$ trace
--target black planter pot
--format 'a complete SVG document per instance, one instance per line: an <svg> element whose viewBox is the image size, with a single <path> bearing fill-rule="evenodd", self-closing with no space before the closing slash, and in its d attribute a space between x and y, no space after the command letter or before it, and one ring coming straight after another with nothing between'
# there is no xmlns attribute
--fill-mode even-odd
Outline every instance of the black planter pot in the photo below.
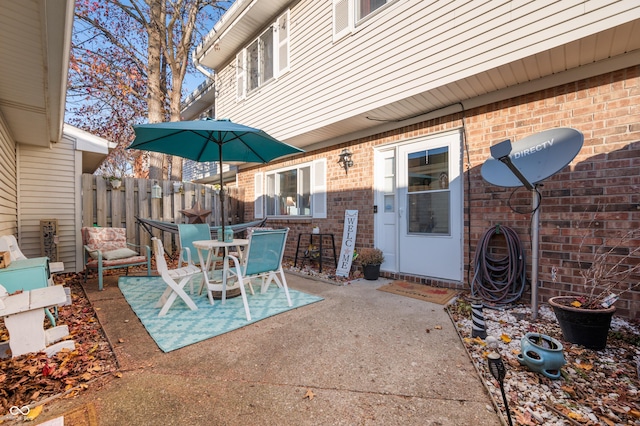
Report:
<svg viewBox="0 0 640 426"><path fill-rule="evenodd" d="M364 277L367 280L376 280L379 278L380 272L380 264L369 264L367 265L363 265L363 269Z"/></svg>
<svg viewBox="0 0 640 426"><path fill-rule="evenodd" d="M563 337L566 341L584 346L586 348L600 350L605 348L609 329L612 317L616 309L612 306L606 309L584 309L568 306L564 303L574 301L576 298L569 296L557 296L549 299L548 301L553 310L562 331Z"/></svg>

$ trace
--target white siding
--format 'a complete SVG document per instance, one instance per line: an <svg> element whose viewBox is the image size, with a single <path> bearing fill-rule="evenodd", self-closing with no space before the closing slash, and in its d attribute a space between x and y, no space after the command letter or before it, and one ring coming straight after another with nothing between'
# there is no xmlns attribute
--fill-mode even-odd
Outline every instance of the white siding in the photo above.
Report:
<svg viewBox="0 0 640 426"><path fill-rule="evenodd" d="M6 235L10 234L17 235L17 222L16 173L15 144L8 132L5 122L0 113L0 235Z"/></svg>
<svg viewBox="0 0 640 426"><path fill-rule="evenodd" d="M40 240L40 219L57 219L59 242L58 248L59 260L64 262L66 270L75 270L77 234L80 226L76 221L77 205L76 196L79 192L76 165L78 161L73 141L64 136L58 144L52 144L52 148L45 148L20 144L17 151L19 207L18 211L20 234L19 244L26 257L41 257Z"/></svg>
<svg viewBox="0 0 640 426"><path fill-rule="evenodd" d="M560 2L551 0L525 1L492 0L465 2L398 1L356 26L351 34L333 43L333 2L304 0L292 4L290 18L290 71L239 101L236 97L234 58L222 69L218 70L221 83L216 115L266 130L275 137L284 140L333 124L402 99L423 95L425 103L440 107L448 104L446 99L434 99L429 91L552 49L640 17L640 4L636 1L596 1L568 0ZM514 85L538 78L549 72L560 72L575 64L560 63L549 60L545 69L539 68L546 62L537 60L521 80L492 81L480 78L473 87L466 83L467 97L483 94L505 85ZM605 58L593 57L590 61L597 61ZM500 72L491 76L500 79ZM572 60L568 53L565 60Z"/></svg>

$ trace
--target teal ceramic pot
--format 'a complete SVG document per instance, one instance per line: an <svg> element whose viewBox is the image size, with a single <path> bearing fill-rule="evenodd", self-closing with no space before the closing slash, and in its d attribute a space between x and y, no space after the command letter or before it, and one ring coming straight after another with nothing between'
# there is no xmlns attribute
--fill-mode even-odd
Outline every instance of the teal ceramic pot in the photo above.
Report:
<svg viewBox="0 0 640 426"><path fill-rule="evenodd" d="M560 368L567 363L564 357L562 344L558 341L547 335L536 333L527 333L521 340L521 352L518 356L518 360L522 365L526 365L530 370L540 373L549 378L554 380L560 378Z"/></svg>

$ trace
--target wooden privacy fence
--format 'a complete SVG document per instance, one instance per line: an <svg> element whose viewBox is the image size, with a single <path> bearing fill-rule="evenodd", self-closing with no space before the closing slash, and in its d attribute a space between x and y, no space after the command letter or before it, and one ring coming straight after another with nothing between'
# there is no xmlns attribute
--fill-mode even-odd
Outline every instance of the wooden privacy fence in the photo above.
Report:
<svg viewBox="0 0 640 426"><path fill-rule="evenodd" d="M222 222L219 191L210 185L184 182L180 191L174 191L174 181L158 181L134 178L123 178L121 186L116 189L112 188L110 182L101 176L83 173L81 182L82 198L82 226L123 227L127 229L127 241L136 244L150 245L150 235L136 221L136 217L179 223L188 223L187 219L179 210L190 209L198 201L201 207L212 212L208 219L210 225L220 226ZM225 189L225 209L226 224L234 224L242 222L244 215L243 190L232 187ZM167 251L171 254L176 244L176 235L154 229L154 236L161 238ZM156 182L162 189L161 197L157 199L151 198L152 188Z"/></svg>

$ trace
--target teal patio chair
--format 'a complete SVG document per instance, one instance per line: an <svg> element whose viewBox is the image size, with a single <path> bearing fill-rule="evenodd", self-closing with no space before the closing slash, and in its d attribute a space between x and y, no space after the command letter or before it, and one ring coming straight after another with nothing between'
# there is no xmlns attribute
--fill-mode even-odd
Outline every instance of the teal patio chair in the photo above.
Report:
<svg viewBox="0 0 640 426"><path fill-rule="evenodd" d="M273 230L254 230L249 237L249 242L242 259L230 254L224 258L222 304L226 299L226 284L229 279L237 279L243 302L247 321L252 320L245 290L245 285L249 285L253 294L251 279L258 278L262 279L261 293L265 293L271 283L275 282L279 288L283 288L288 302L288 306L292 306L287 284L282 265L282 261L289 228ZM232 267L229 262L233 263Z"/></svg>
<svg viewBox="0 0 640 426"><path fill-rule="evenodd" d="M193 241L204 240L211 240L211 230L209 224L178 224L178 233L180 246L179 267L184 264L191 265L199 265L200 261L197 254L197 250L193 245Z"/></svg>

